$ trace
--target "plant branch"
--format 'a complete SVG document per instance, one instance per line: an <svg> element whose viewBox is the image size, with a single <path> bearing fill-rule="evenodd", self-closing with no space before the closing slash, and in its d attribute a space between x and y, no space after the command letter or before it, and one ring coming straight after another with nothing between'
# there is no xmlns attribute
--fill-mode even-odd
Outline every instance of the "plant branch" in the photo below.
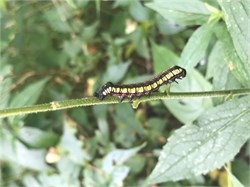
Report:
<svg viewBox="0 0 250 187"><path fill-rule="evenodd" d="M55 101L48 103L44 104L40 104L32 106L27 106L23 107L13 108L4 109L0 110L0 118L1 118L18 115L23 115L27 114L59 110L72 108L79 107L96 105L105 104L110 104L119 103L120 101L117 97L111 96L107 97L103 100L99 100L98 98L92 97L87 97L79 99L75 99L62 101ZM148 101L166 99L173 99L194 98L217 97L226 97L230 96L250 94L250 88L246 88L248 89L242 89L228 90L218 91L196 92L180 92L158 93L154 93L149 96L143 96L140 98L136 98L131 101L135 101L144 102ZM130 99L125 98L122 102L123 103L132 102L128 100Z"/></svg>

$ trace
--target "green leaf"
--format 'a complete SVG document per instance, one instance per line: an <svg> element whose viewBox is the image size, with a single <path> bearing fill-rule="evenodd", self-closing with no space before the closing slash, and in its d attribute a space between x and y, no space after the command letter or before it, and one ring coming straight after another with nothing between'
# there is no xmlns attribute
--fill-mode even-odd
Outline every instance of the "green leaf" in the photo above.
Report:
<svg viewBox="0 0 250 187"><path fill-rule="evenodd" d="M212 107L212 102L211 98L194 98L196 99L186 98L188 99L174 100L163 100L163 102L174 116L180 121L184 124L189 124L191 123L205 111L209 108ZM187 76L183 79L179 81L179 84L171 84L171 91L183 92L198 91L207 91L211 90L211 86L209 82L197 71L193 69L191 69L187 72Z"/></svg>
<svg viewBox="0 0 250 187"><path fill-rule="evenodd" d="M81 48L82 42L76 39L77 40L65 40L63 44L63 47L66 54L71 58L75 58L78 53L80 52Z"/></svg>
<svg viewBox="0 0 250 187"><path fill-rule="evenodd" d="M185 0L167 0L169 1L163 0L154 0L153 2L147 3L145 5L152 9L156 11L160 14L166 19L174 21L179 24L184 25L192 25L201 24L207 21L210 14L210 13L205 5L205 3L199 0L189 0L188 2Z"/></svg>
<svg viewBox="0 0 250 187"><path fill-rule="evenodd" d="M241 60L245 65L247 71L250 72L250 31L249 33L250 27L250 5L250 1L248 0L241 1L237 0L223 1L225 0L218 0L219 3L223 10L226 24L233 41L234 46Z"/></svg>
<svg viewBox="0 0 250 187"><path fill-rule="evenodd" d="M81 171L81 165L72 161L70 157L67 156L69 155L61 155L59 162L57 164L57 168L60 173L60 177L61 177L63 182L65 185L66 186L70 186L70 185L78 183L78 178ZM54 186L52 185L44 185L47 186ZM72 185L75 186L77 185Z"/></svg>
<svg viewBox="0 0 250 187"><path fill-rule="evenodd" d="M98 139L100 143L101 144L105 146L108 145L110 137L110 132L109 125L107 121L107 106L103 105L104 106L95 106L93 107L93 111L97 120L98 128L99 129L95 131L96 135L96 139Z"/></svg>
<svg viewBox="0 0 250 187"><path fill-rule="evenodd" d="M35 104L38 99L46 83L50 78L51 77L46 77L36 82L26 86L23 90L15 95L11 101L9 105L10 108L18 107ZM12 124L14 123L18 123L21 119L25 118L22 116L14 116L16 117L12 117L8 118L10 123Z"/></svg>
<svg viewBox="0 0 250 187"><path fill-rule="evenodd" d="M42 187L42 186L39 181L40 180L37 180L36 176L34 176L31 174L27 174L23 177L22 182L23 182L25 186L31 186Z"/></svg>
<svg viewBox="0 0 250 187"><path fill-rule="evenodd" d="M225 167L226 170L231 179L233 186L234 187L244 187L244 185L233 175L227 167Z"/></svg>
<svg viewBox="0 0 250 187"><path fill-rule="evenodd" d="M68 5L72 6L71 7L76 9L76 6L73 0L65 0L68 4Z"/></svg>
<svg viewBox="0 0 250 187"><path fill-rule="evenodd" d="M46 132L36 128L30 127L23 127L19 130L18 135L18 137L23 141L30 146L34 148L47 148L51 146L56 144L59 139L59 136L56 134L52 132Z"/></svg>
<svg viewBox="0 0 250 187"><path fill-rule="evenodd" d="M136 30L129 35L129 39L132 40L132 43L136 50L138 54L144 58L148 59L150 58L149 53L149 49L147 41L147 36L145 35L145 31L143 27L142 26L140 27L136 27Z"/></svg>
<svg viewBox="0 0 250 187"><path fill-rule="evenodd" d="M21 92L17 93L13 99L11 100L10 107L18 107L22 106L31 105L35 103L39 97L46 83L50 78L51 77L46 77L36 82L26 86Z"/></svg>
<svg viewBox="0 0 250 187"><path fill-rule="evenodd" d="M228 65L230 69L230 70L239 82L246 87L249 87L250 85L250 68L248 63L241 60L236 52L231 38L225 26L221 22L220 24L216 24L214 28L215 33L219 40L222 44L223 51L223 55L224 59Z"/></svg>
<svg viewBox="0 0 250 187"><path fill-rule="evenodd" d="M26 168L27 168L39 171L44 171L48 169L44 159L46 151L47 150L42 149L38 150L30 149L28 148L19 141L17 139L13 139L12 135L7 131L3 128L0 132L0 148L1 146L0 152L0 156L1 160L8 160L12 162L16 163Z"/></svg>
<svg viewBox="0 0 250 187"><path fill-rule="evenodd" d="M89 155L85 152L84 151L82 147L83 146L82 142L75 137L76 129L76 125L74 121L73 121L69 118L65 118L64 121L64 125L63 134L61 138L60 142L58 146L64 151L68 154L68 156L74 163L81 164L88 159L89 159Z"/></svg>
<svg viewBox="0 0 250 187"><path fill-rule="evenodd" d="M58 10L56 10L52 8L48 9L44 14L44 17L49 24L51 28L55 30L63 33L67 33L71 32L71 28L72 29L69 25L68 22L63 20L62 17L65 19L70 16L67 14L74 12L67 10L62 4L61 6L57 5L56 8Z"/></svg>
<svg viewBox="0 0 250 187"><path fill-rule="evenodd" d="M91 43L95 37L98 29L99 24L97 23L99 22L96 22L90 25L85 25L81 26L84 28L82 28L81 37L78 39L82 39L84 42L88 43L89 42ZM82 47L80 46L83 45L81 41L80 43L81 45L78 47Z"/></svg>
<svg viewBox="0 0 250 187"><path fill-rule="evenodd" d="M132 1L130 4L129 9L130 13L135 20L140 21L144 21L148 20L148 12L146 8L141 5L140 1Z"/></svg>
<svg viewBox="0 0 250 187"><path fill-rule="evenodd" d="M197 65L198 62L205 56L206 50L210 41L211 36L213 32L212 31L213 25L215 24L211 23L207 23L199 27L192 35L189 39L187 43L182 52L180 61L180 65L183 67L187 68L191 68Z"/></svg>
<svg viewBox="0 0 250 187"><path fill-rule="evenodd" d="M234 174L237 178L238 179L240 180L242 184L246 187L250 186L250 179L249 181L250 171L249 164L247 160L239 159L235 159L232 163L232 173L234 173Z"/></svg>
<svg viewBox="0 0 250 187"><path fill-rule="evenodd" d="M214 46L212 50L208 59L208 64L207 68L206 77L208 79L213 78L213 90L221 90L232 89L241 88L240 84L229 70L229 68L226 63L223 56L223 49L222 44L219 40ZM214 98L213 100L215 104L217 104L221 103L224 99L225 98Z"/></svg>
<svg viewBox="0 0 250 187"><path fill-rule="evenodd" d="M134 2L126 0L125 0L116 0L115 2L114 0L113 8L122 7L126 7L130 5L130 4Z"/></svg>
<svg viewBox="0 0 250 187"><path fill-rule="evenodd" d="M144 147L145 147L146 144L145 143L137 147L130 149L116 149L107 154L104 158L102 164L102 170L107 174L108 174L111 179L110 180L110 186L119 186L127 176L130 169L126 166L124 166L124 162L126 161L133 156Z"/></svg>
<svg viewBox="0 0 250 187"><path fill-rule="evenodd" d="M220 168L227 162L233 159L234 157L239 151L241 147L247 140L250 136L250 96L244 96L246 97L237 98L231 101L226 102L223 104L209 110L202 115L194 125L187 125L178 130L168 139L168 143L166 144L161 152L158 163L151 174L148 180L149 183L158 183L166 181L174 181L192 177L196 175L204 174L213 169Z"/></svg>
<svg viewBox="0 0 250 187"><path fill-rule="evenodd" d="M167 48L162 46L158 45L152 41L151 40L152 50L153 59L154 63L153 64L154 68L154 72L158 73L164 71L170 67L178 63L179 59L177 55L173 52Z"/></svg>
<svg viewBox="0 0 250 187"><path fill-rule="evenodd" d="M132 63L130 62L126 62L124 63L120 63L116 65L110 66L109 66L107 71L104 76L103 81L104 83L105 81L105 83L109 81L115 83L120 81L123 77L127 71L129 66Z"/></svg>
<svg viewBox="0 0 250 187"><path fill-rule="evenodd" d="M1 66L0 71L0 109L3 109L7 107L9 101L11 88L12 82L12 78L8 77L10 75L12 68L11 66L7 65L2 65L1 63L0 68Z"/></svg>
<svg viewBox="0 0 250 187"><path fill-rule="evenodd" d="M107 173L112 173L116 167L116 166L123 165L125 161L126 161L133 156L144 147L147 145L145 143L137 147L130 149L117 149L113 150L104 157L102 165L102 169Z"/></svg>
<svg viewBox="0 0 250 187"><path fill-rule="evenodd" d="M124 105L116 106L116 116L114 116L116 120L116 123L124 125L130 130L128 131L134 131L140 135L143 135L144 133L143 129L138 121L139 120L136 120L134 112L130 105L126 104L122 104Z"/></svg>
<svg viewBox="0 0 250 187"><path fill-rule="evenodd" d="M120 105L116 105L115 108L115 114L113 111L112 115L113 114L112 116L114 119L116 125L115 126L115 130L113 134L113 135L115 142L120 144L124 146L125 147L131 147L136 141L137 136L143 137L144 133L145 134L144 130L138 120L135 116L135 114L130 104L122 104Z"/></svg>
<svg viewBox="0 0 250 187"><path fill-rule="evenodd" d="M184 30L185 28L184 26L178 25L171 21L165 19L161 16L160 15L156 15L156 20L157 26L159 29L160 33L164 34L165 35L173 35L178 33Z"/></svg>

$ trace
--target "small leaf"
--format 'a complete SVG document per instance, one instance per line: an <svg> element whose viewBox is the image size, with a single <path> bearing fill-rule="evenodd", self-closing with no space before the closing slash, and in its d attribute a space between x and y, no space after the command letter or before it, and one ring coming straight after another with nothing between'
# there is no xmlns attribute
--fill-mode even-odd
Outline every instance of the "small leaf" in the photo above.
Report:
<svg viewBox="0 0 250 187"><path fill-rule="evenodd" d="M70 15L66 15L71 11L66 10L64 6L62 5L56 7L57 11L54 10L56 9L49 9L44 13L44 17L47 21L49 23L50 27L56 31L62 32L63 33L67 33L71 31L71 27L69 25L67 21L63 21L61 17L60 18L60 14L63 14L64 19Z"/></svg>
<svg viewBox="0 0 250 187"><path fill-rule="evenodd" d="M82 142L75 137L76 127L76 123L69 118L67 116L64 120L64 127L63 134L61 138L60 142L58 146L62 149L67 153L69 158L75 163L80 164L84 163L85 160L89 158L88 154L82 149Z"/></svg>
<svg viewBox="0 0 250 187"><path fill-rule="evenodd" d="M23 182L25 186L29 186L42 187L42 186L35 176L34 176L31 174L26 174L23 178L22 182Z"/></svg>
<svg viewBox="0 0 250 187"><path fill-rule="evenodd" d="M173 35L179 33L185 29L185 27L184 26L178 25L174 22L169 20L164 19L162 16L158 15L156 15L156 22L160 32L161 33L165 35Z"/></svg>
<svg viewBox="0 0 250 187"><path fill-rule="evenodd" d="M188 42L184 48L181 55L180 64L183 67L187 68L191 68L197 65L198 62L205 56L206 50L210 41L210 40L212 33L213 23L208 23L199 27L192 35L189 39Z"/></svg>
<svg viewBox="0 0 250 187"><path fill-rule="evenodd" d="M66 54L71 58L75 58L78 53L80 52L81 48L82 42L78 40L65 40L63 44L63 47Z"/></svg>
<svg viewBox="0 0 250 187"><path fill-rule="evenodd" d="M123 163L133 156L144 147L147 145L145 143L137 147L130 149L116 149L107 154L103 160L102 169L107 173L112 173L116 167L116 166L123 165Z"/></svg>
<svg viewBox="0 0 250 187"><path fill-rule="evenodd" d="M10 104L10 107L18 107L27 105L31 105L35 103L39 97L46 83L46 82L51 78L47 77L36 82L26 86L23 90L16 95L15 96L12 100Z"/></svg>
<svg viewBox="0 0 250 187"><path fill-rule="evenodd" d="M162 151L158 162L156 166L148 179L149 183L158 183L166 181L174 181L192 177L196 175L205 174L210 170L222 167L225 163L234 158L234 157L239 151L241 147L247 140L250 136L250 96L246 96L226 102L223 104L211 109L203 114L198 120L196 124L191 125L187 125L178 130L169 138L168 142L164 147Z"/></svg>
<svg viewBox="0 0 250 187"><path fill-rule="evenodd" d="M130 170L130 168L126 166L117 166L116 168L115 166L114 172L113 170L112 177L110 182L110 186L120 186L120 184L122 184L124 180L127 176Z"/></svg>
<svg viewBox="0 0 250 187"><path fill-rule="evenodd" d="M103 145L107 145L109 142L110 136L109 131L110 133L109 126L109 125L107 121L107 106L103 106L105 105L101 106L94 106L93 109L95 116L97 120L98 128L99 129L95 131L96 135L96 140L100 140L98 141Z"/></svg>
<svg viewBox="0 0 250 187"><path fill-rule="evenodd" d="M188 2L185 0L168 0L166 3L166 0L154 0L153 2L147 3L145 5L161 14L165 19L174 21L179 24L182 25L188 25L201 24L207 21L208 18L210 14L206 6L202 1L196 0L189 0Z"/></svg>
<svg viewBox="0 0 250 187"><path fill-rule="evenodd" d="M140 2L141 1L131 1L129 8L130 13L135 20L141 22L139 21L144 21L148 20L148 10L143 7Z"/></svg>
<svg viewBox="0 0 250 187"><path fill-rule="evenodd" d="M132 63L130 62L124 62L126 63L121 63L116 65L110 66L109 66L107 71L104 76L104 81L102 82L107 82L109 81L115 83L120 81L123 77L127 71L129 66ZM118 72L120 73L117 73Z"/></svg>
<svg viewBox="0 0 250 187"><path fill-rule="evenodd" d="M68 5L72 6L71 7L76 9L76 6L73 0L65 0L68 4Z"/></svg>
<svg viewBox="0 0 250 187"><path fill-rule="evenodd" d="M36 128L30 127L23 127L19 130L18 135L19 138L30 146L36 148L47 148L51 146L56 144L59 139L59 136L56 134L52 132L47 132L40 130Z"/></svg>
<svg viewBox="0 0 250 187"><path fill-rule="evenodd" d="M158 73L164 71L168 68L178 63L179 59L177 55L173 52L167 48L162 46L158 45L152 41L151 40L152 50L153 59L154 63L153 64L154 68L154 72Z"/></svg>
<svg viewBox="0 0 250 187"><path fill-rule="evenodd" d="M10 75L12 68L11 66L7 65L2 65L1 63L0 68L1 66L0 71L0 109L6 108L8 104L10 96L11 86L12 82L12 78L8 77Z"/></svg>
<svg viewBox="0 0 250 187"><path fill-rule="evenodd" d="M150 58L149 53L149 49L146 36L145 37L145 32L143 28L141 27L136 27L135 31L133 32L129 35L129 39L131 40L133 45L132 47L136 47L135 48L136 50L139 55L147 59L149 59ZM134 48L130 49L132 50Z"/></svg>
<svg viewBox="0 0 250 187"><path fill-rule="evenodd" d="M12 162L16 163L26 168L27 168L39 171L44 171L48 169L44 159L46 151L43 149L36 150L34 149L30 149L28 148L19 141L17 139L13 139L13 138L9 131L4 130L3 128L0 132L0 148L1 146L0 153L0 158L3 160L8 160Z"/></svg>
<svg viewBox="0 0 250 187"><path fill-rule="evenodd" d="M48 77L46 77L36 82L26 86L23 90L15 95L11 101L9 105L10 108L18 107L35 104L38 99L46 83L50 78ZM18 123L22 118L23 120L23 116L16 116L14 117L9 117L8 119L11 124L16 123ZM21 114L21 111L20 112Z"/></svg>
<svg viewBox="0 0 250 187"><path fill-rule="evenodd" d="M123 124L121 125L126 126L126 129L131 132L132 131L133 131L139 134L139 135L143 135L144 134L144 130L139 122L135 117L135 115L133 109L128 104L124 104L122 105L117 105L116 108L116 115L114 117L117 124ZM125 114L127 115L124 115Z"/></svg>

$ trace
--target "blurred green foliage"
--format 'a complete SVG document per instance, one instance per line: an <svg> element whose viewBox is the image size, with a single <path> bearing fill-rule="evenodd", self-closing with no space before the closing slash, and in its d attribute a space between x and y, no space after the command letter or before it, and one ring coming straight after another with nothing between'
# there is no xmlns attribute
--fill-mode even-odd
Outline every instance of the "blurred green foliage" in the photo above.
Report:
<svg viewBox="0 0 250 187"><path fill-rule="evenodd" d="M173 84L170 90L181 91L204 91L242 88L250 85L249 55L246 51L249 40L249 35L240 20L249 21L249 6L243 3L208 0L163 0L147 1L127 0L105 1L74 0L58 1L10 1L4 0L0 2L1 16L1 39L0 48L1 52L0 73L0 109L68 99L92 96L94 91L109 80L115 83L128 83L146 80L151 76L176 64L183 66L188 70L188 76L178 84ZM230 160L236 154L249 137L249 121L249 102L242 98L231 103L221 99L183 99L172 101L156 101L141 104L137 110L132 109L131 104L123 104L77 108L65 111L60 111L0 119L0 186L111 186L142 186L150 175L151 183L164 182L161 186L217 185L226 186L223 169L212 171L206 176L200 174L221 167L227 160L222 155L231 155ZM213 135L207 142L227 137L221 126L235 133L231 141L226 150L213 154L213 160L206 160L204 168L198 168L188 156L200 159L210 154L205 151L214 149L202 139L210 130ZM238 183L250 185L248 177L250 172L247 161L250 143L244 145L232 164L232 172L228 174ZM190 154L186 150L190 148L186 140L199 148ZM177 161L180 156L184 159L171 166L176 173L166 167ZM213 114L219 114L224 119L218 118ZM191 134L199 128L200 133ZM191 168L197 169L196 176ZM231 120L229 125L224 118Z"/></svg>

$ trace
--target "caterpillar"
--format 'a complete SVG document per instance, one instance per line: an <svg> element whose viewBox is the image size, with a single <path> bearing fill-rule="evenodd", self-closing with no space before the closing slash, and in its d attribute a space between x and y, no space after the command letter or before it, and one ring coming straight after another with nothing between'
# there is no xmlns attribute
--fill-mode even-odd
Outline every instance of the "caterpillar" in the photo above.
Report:
<svg viewBox="0 0 250 187"><path fill-rule="evenodd" d="M186 70L183 68L178 66L174 66L149 80L142 82L132 84L116 85L110 82L108 82L102 86L99 90L95 92L94 96L100 99L100 100L104 99L108 95L112 96L116 96L120 99L120 103L125 97L127 97L131 100L134 97L140 97L144 95L148 95L158 90L161 85L170 83L174 82L177 82L176 79L181 79L185 77L186 75Z"/></svg>

